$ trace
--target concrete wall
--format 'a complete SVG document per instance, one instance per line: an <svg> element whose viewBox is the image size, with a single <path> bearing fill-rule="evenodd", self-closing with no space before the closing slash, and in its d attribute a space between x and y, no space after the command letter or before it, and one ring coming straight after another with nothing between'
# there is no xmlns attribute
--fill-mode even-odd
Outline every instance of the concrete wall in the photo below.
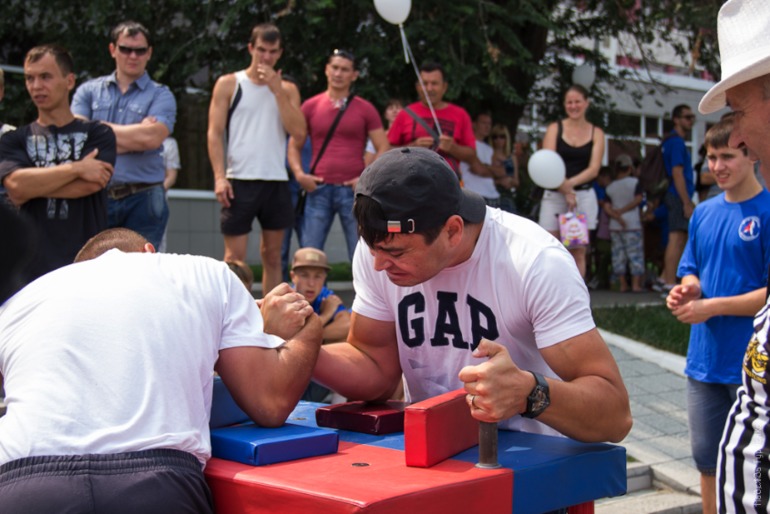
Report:
<svg viewBox="0 0 770 514"><path fill-rule="evenodd" d="M170 217L167 232L167 242L166 251L172 253L185 253L209 256L220 260L224 253L223 239L219 228L220 206L212 191L184 190L171 189L169 195ZM344 262L348 261L346 243L337 217L335 219L324 249L332 263ZM255 221L249 239L247 258L248 264L257 264L261 262L259 249L260 231L259 223ZM294 236L292 242L292 254L299 244Z"/></svg>

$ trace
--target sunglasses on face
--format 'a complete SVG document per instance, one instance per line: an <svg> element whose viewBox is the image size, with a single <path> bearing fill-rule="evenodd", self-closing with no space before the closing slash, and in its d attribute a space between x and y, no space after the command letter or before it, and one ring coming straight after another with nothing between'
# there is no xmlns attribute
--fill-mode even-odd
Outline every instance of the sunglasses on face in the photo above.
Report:
<svg viewBox="0 0 770 514"><path fill-rule="evenodd" d="M492 137L492 139L504 139L507 137L503 134L493 134Z"/></svg>
<svg viewBox="0 0 770 514"><path fill-rule="evenodd" d="M118 45L118 49L120 53L127 56L133 53L138 57L144 56L148 52L149 48L147 47L131 47L120 45Z"/></svg>
<svg viewBox="0 0 770 514"><path fill-rule="evenodd" d="M692 121L696 119L696 115L692 114L688 114L690 115L684 115L680 117L684 119L685 119L689 121Z"/></svg>

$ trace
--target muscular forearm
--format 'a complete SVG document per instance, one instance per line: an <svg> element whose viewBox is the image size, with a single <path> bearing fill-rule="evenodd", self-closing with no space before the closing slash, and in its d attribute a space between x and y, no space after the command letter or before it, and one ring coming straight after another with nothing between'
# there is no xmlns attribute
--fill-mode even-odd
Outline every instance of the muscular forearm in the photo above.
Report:
<svg viewBox="0 0 770 514"><path fill-rule="evenodd" d="M296 139L294 137L290 137L287 148L287 161L290 169L296 178L297 178L305 172L302 165L300 149L304 144L306 138Z"/></svg>
<svg viewBox="0 0 770 514"><path fill-rule="evenodd" d="M207 137L209 159L213 171L214 179L216 180L225 178L225 165L224 146L221 134L213 133L209 130Z"/></svg>
<svg viewBox="0 0 770 514"><path fill-rule="evenodd" d="M352 400L374 400L389 397L397 385L400 373L390 376L379 367L374 360L347 342L324 345L321 349L313 376L314 380L330 388L343 396Z"/></svg>
<svg viewBox="0 0 770 514"><path fill-rule="evenodd" d="M598 376L586 376L567 382L549 379L551 405L538 419L567 436L583 442L601 442L606 441L619 442L627 435L632 423L627 392L622 383L617 384Z"/></svg>
<svg viewBox="0 0 770 514"><path fill-rule="evenodd" d="M298 140L304 141L307 133L307 127L305 118L300 108L294 105L285 92L280 100L277 95L279 111L282 123L287 133Z"/></svg>
<svg viewBox="0 0 770 514"><path fill-rule="evenodd" d="M143 123L127 125L123 125L111 123L107 123L113 130L116 137L118 154L134 152L140 152L157 149L161 147L165 138L170 134L164 123L158 122L150 124Z"/></svg>
<svg viewBox="0 0 770 514"><path fill-rule="evenodd" d="M340 312L335 316L333 320L324 326L323 335L324 342L328 343L335 342L346 341L349 329L349 315L344 312Z"/></svg>
<svg viewBox="0 0 770 514"><path fill-rule="evenodd" d="M675 167L672 172L672 179L674 183L675 189L681 200L684 205L688 205L691 201L689 196L687 190L682 167Z"/></svg>
<svg viewBox="0 0 770 514"><path fill-rule="evenodd" d="M66 163L55 166L40 168L24 168L14 171L4 179L3 185L7 190L9 198L16 205L21 205L34 198L51 196L51 193L60 189L78 178L78 174L73 163Z"/></svg>
<svg viewBox="0 0 770 514"><path fill-rule="evenodd" d="M251 347L240 347L223 350L217 363L217 370L239 406L258 424L271 427L282 425L298 401L307 386L320 347L321 327L317 316L313 315L299 332L278 349L271 349Z"/></svg>
<svg viewBox="0 0 770 514"><path fill-rule="evenodd" d="M77 179L55 191L51 192L48 196L52 198L67 198L69 199L85 197L95 193L103 189L101 185L81 179Z"/></svg>
<svg viewBox="0 0 770 514"><path fill-rule="evenodd" d="M455 143L451 145L448 153L453 157L460 161L469 162L476 157L476 152L473 148Z"/></svg>

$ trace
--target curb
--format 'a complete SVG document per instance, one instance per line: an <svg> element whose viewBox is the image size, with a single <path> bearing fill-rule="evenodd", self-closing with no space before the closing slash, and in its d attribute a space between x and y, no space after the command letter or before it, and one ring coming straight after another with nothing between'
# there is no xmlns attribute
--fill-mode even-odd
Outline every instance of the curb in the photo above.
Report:
<svg viewBox="0 0 770 514"><path fill-rule="evenodd" d="M607 343L620 348L630 354L646 361L655 363L664 369L685 378L684 371L686 363L686 358L669 352L657 349L643 343L606 331L602 329L597 329Z"/></svg>

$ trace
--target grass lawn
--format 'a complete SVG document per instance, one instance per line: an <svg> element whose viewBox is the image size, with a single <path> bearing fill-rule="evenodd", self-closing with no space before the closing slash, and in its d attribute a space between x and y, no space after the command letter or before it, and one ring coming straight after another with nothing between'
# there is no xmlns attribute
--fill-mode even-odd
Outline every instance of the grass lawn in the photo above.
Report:
<svg viewBox="0 0 770 514"><path fill-rule="evenodd" d="M661 305L641 307L634 306L593 308L593 315L597 326L603 329L628 338L648 344L656 348L684 356L686 355L689 337L690 325L679 322L666 307Z"/></svg>

